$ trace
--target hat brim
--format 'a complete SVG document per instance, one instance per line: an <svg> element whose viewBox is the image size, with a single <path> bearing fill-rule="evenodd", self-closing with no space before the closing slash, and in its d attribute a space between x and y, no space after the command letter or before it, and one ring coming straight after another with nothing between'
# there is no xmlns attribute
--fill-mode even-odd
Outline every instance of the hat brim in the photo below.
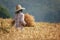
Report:
<svg viewBox="0 0 60 40"><path fill-rule="evenodd" d="M16 11L22 10L21 9L25 10L25 8L21 8L17 10Z"/></svg>

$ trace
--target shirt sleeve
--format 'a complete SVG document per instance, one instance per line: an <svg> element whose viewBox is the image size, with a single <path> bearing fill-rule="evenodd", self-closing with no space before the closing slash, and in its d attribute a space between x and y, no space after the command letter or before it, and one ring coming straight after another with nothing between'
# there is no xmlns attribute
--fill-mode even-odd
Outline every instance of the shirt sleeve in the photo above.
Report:
<svg viewBox="0 0 60 40"><path fill-rule="evenodd" d="M20 13L19 17L20 21L23 21L24 19L24 14L22 13Z"/></svg>

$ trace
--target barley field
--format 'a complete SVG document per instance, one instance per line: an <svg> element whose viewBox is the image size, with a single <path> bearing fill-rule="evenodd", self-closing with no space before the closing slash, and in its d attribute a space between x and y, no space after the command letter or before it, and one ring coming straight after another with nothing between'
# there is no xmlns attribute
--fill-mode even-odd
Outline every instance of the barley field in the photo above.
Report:
<svg viewBox="0 0 60 40"><path fill-rule="evenodd" d="M41 22L36 22L35 26L33 27L27 27L29 26L23 27L23 29L22 30L18 29L14 26L12 26L11 22L14 20L10 19L4 19L0 18L0 40L60 40L60 23L55 23Z"/></svg>

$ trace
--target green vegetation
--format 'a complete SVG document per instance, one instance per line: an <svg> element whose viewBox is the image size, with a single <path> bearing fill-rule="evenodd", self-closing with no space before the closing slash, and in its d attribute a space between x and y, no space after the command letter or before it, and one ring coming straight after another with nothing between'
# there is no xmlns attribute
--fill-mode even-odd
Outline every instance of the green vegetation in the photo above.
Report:
<svg viewBox="0 0 60 40"><path fill-rule="evenodd" d="M1 5L0 6L0 17L3 18L10 18L11 17L7 8Z"/></svg>

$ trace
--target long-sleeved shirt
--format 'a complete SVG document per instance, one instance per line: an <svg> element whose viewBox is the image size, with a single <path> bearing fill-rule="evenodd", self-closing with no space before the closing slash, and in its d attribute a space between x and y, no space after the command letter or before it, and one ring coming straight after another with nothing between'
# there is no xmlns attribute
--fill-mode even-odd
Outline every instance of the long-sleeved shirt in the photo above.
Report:
<svg viewBox="0 0 60 40"><path fill-rule="evenodd" d="M14 17L16 27L20 27L21 22L24 26L26 23L24 20L24 14L22 13L17 13L19 14L15 14L15 19Z"/></svg>

